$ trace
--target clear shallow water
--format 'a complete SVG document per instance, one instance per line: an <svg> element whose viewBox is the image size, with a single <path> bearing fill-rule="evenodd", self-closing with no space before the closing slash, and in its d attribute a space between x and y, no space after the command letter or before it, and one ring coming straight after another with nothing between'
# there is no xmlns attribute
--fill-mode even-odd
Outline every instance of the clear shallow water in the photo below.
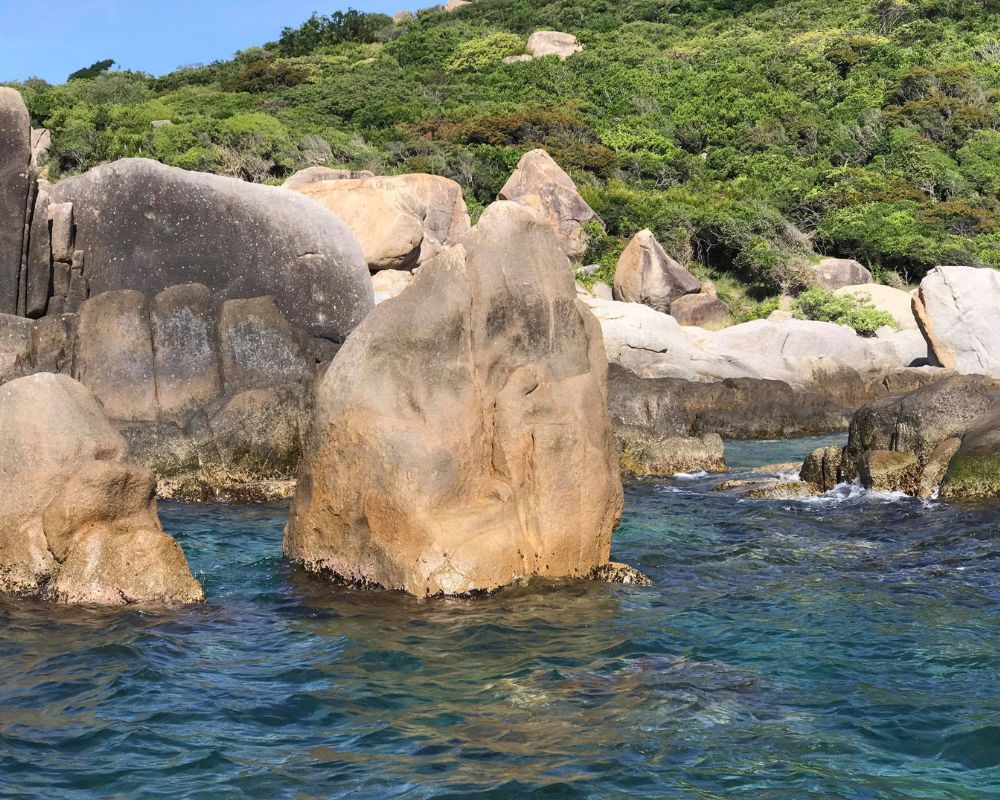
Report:
<svg viewBox="0 0 1000 800"><path fill-rule="evenodd" d="M164 505L161 516L186 549L210 599L203 607L162 615L50 609L28 602L0 601L0 797L7 798L684 798L995 798L1000 796L1000 519L995 508L960 508L866 496L847 490L809 502L748 502L709 490L720 479L705 477L632 485L614 555L643 569L655 580L653 589L586 585L518 589L487 600L428 602L335 590L302 577L279 560L283 508ZM784 461L816 446L810 442L732 445L729 460L745 466Z"/></svg>

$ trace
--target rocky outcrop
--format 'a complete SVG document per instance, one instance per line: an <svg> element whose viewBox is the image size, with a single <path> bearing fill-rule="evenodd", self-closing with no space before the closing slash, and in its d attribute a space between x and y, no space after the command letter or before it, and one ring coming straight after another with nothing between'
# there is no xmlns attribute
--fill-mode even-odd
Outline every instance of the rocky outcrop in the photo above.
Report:
<svg viewBox="0 0 1000 800"><path fill-rule="evenodd" d="M124 440L110 425L97 399L84 387L66 376L39 374L13 381L0 387L0 555L0 592L41 596L63 603L109 605L196 602L204 597L177 542L163 532L155 506L155 480L152 473L130 462Z"/></svg>
<svg viewBox="0 0 1000 800"><path fill-rule="evenodd" d="M131 289L150 297L170 286L190 282L204 283L218 299L271 295L288 321L316 336L341 342L373 306L373 293L362 253L355 237L331 214L296 193L219 176L184 171L141 159L129 159L102 166L51 187L51 204L72 203L73 255L69 269L58 268L42 247L39 258L29 265L29 281L48 286L50 270L53 291L47 312L72 311L79 299L109 291ZM67 249L53 238L53 257ZM63 297L54 291L57 286L68 293Z"/></svg>
<svg viewBox="0 0 1000 800"><path fill-rule="evenodd" d="M664 314L670 314L672 303L685 295L699 293L702 284L689 272L668 256L649 229L636 234L624 250L617 263L614 281L614 299L624 302L640 303Z"/></svg>
<svg viewBox="0 0 1000 800"><path fill-rule="evenodd" d="M385 177L372 177L355 180L323 180L291 186L296 191L317 202L333 213L353 232L360 242L370 272L386 269L411 270L438 254L444 246L457 241L469 231L470 222L461 187L449 179L432 175L413 174Z"/></svg>
<svg viewBox="0 0 1000 800"><path fill-rule="evenodd" d="M587 309L576 300L572 274L549 225L538 215L512 202L490 205L474 230L423 267L415 283L399 297L379 305L347 341L319 385L311 435L285 538L286 555L309 570L351 584L403 590L419 595L464 594L495 590L527 576L586 577L608 562L611 536L622 510L622 492L613 437L607 420L606 361L598 326Z"/></svg>
<svg viewBox="0 0 1000 800"><path fill-rule="evenodd" d="M851 259L825 258L813 266L813 280L819 287L832 291L847 286L866 284L871 284L874 280L872 273L860 263Z"/></svg>
<svg viewBox="0 0 1000 800"><path fill-rule="evenodd" d="M940 497L947 499L979 499L1000 497L1000 400L993 408L975 419L968 427L958 447L952 450L952 456L947 462L947 469L941 481Z"/></svg>
<svg viewBox="0 0 1000 800"><path fill-rule="evenodd" d="M444 12L452 12L464 7L472 4L472 0L447 0L443 7Z"/></svg>
<svg viewBox="0 0 1000 800"><path fill-rule="evenodd" d="M680 325L704 328L708 330L719 330L729 325L732 320L729 306L713 293L703 291L696 294L687 294L673 301L670 305L670 315L674 317Z"/></svg>
<svg viewBox="0 0 1000 800"><path fill-rule="evenodd" d="M979 457L990 451L991 436L989 419L1000 407L1000 382L980 376L953 376L905 395L876 400L866 405L855 414L850 427L849 441L844 453L843 474L847 481L859 476L866 487L931 497L948 473L958 475L981 474ZM970 487L980 482L976 478L955 477L953 484L965 483ZM966 455L976 454L966 462L972 467L964 473L959 455L963 450ZM976 495L978 490L968 489L968 495Z"/></svg>
<svg viewBox="0 0 1000 800"><path fill-rule="evenodd" d="M19 310L19 297L23 292L23 263L26 234L26 225L30 222L29 213L34 181L32 158L30 120L27 109L19 93L12 88L0 87L0 314L16 314Z"/></svg>
<svg viewBox="0 0 1000 800"><path fill-rule="evenodd" d="M817 449L807 457L800 471L800 480L815 486L821 491L829 491L844 481L843 466L844 448L832 446Z"/></svg>
<svg viewBox="0 0 1000 800"><path fill-rule="evenodd" d="M587 244L584 225L599 220L598 216L583 199L573 181L544 150L536 148L523 156L514 172L501 190L498 199L512 201L529 207L540 213L553 227L564 253L573 261L579 260L586 252Z"/></svg>
<svg viewBox="0 0 1000 800"><path fill-rule="evenodd" d="M535 31L529 38L527 44L527 51L532 57L537 58L554 55L563 60L583 50L583 45L579 43L575 35L568 33L556 31Z"/></svg>
<svg viewBox="0 0 1000 800"><path fill-rule="evenodd" d="M913 297L910 293L887 286L872 283L842 287L833 292L836 297L853 297L871 304L877 310L891 314L899 331L912 331L918 329L912 306Z"/></svg>
<svg viewBox="0 0 1000 800"><path fill-rule="evenodd" d="M367 170L356 171L344 169L336 169L323 166L313 166L298 171L288 178L282 185L285 188L297 190L304 186L319 182L335 180L359 180L374 177L374 173Z"/></svg>
<svg viewBox="0 0 1000 800"><path fill-rule="evenodd" d="M1000 325L997 320L1000 307L1000 271L990 268L948 266L936 268L925 277L914 300L914 312L928 343L931 355L942 366L966 374L980 374L1000 378Z"/></svg>
<svg viewBox="0 0 1000 800"><path fill-rule="evenodd" d="M0 316L0 383L39 371L58 372L77 378L98 397L115 425L125 434L139 463L155 471L161 496L192 500L269 498L290 495L310 412L312 385L317 372L336 352L327 340L313 338L288 323L271 297L218 301L204 284L184 284L166 289L150 299L131 289L105 293L83 301L79 314L50 315L37 320Z"/></svg>

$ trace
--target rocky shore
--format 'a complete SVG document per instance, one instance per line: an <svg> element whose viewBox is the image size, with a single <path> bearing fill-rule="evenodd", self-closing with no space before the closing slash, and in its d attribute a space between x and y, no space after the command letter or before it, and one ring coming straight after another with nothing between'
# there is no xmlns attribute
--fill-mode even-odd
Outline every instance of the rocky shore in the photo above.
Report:
<svg viewBox="0 0 1000 800"><path fill-rule="evenodd" d="M574 284L573 264L586 250L586 227L602 224L563 170L543 150L530 151L474 228L457 183L430 175L377 176L315 167L274 188L129 159L51 185L37 178L38 143L19 94L0 88L0 401L6 403L0 504L4 517L0 591L37 594L64 602L120 603L197 600L202 596L178 548L159 526L153 497L257 501L294 496L284 551L291 560L339 582L429 595L486 593L534 575L642 581L637 572L609 563L611 538L622 510L621 475L726 470L723 439L784 438L850 430L848 447L817 452L802 467L802 482L743 487L751 497L794 495L857 479L871 489L964 499L1000 495L1000 272L943 266L931 272L914 295L875 285L864 266L831 258L816 266L816 283L841 292L861 292L895 321L869 338L838 324L794 319L787 311L734 326L726 304L667 253L648 230L638 233L620 258L613 286Z"/></svg>

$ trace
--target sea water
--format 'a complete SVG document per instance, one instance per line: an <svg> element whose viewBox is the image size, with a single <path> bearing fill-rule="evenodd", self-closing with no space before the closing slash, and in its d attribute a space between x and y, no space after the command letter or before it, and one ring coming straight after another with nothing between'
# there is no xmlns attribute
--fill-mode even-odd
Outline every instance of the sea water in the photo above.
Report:
<svg viewBox="0 0 1000 800"><path fill-rule="evenodd" d="M700 475L631 484L613 555L650 575L651 589L584 583L530 585L483 600L426 600L337 589L303 576L280 559L286 508L162 504L161 519L182 544L209 598L202 606L164 613L53 608L29 601L0 601L0 798L56 798L518 798L1000 798L1000 517L996 506L956 506L866 493L849 486L812 500L759 502L712 490L720 478ZM731 444L729 460L742 468L802 456L820 442Z"/></svg>

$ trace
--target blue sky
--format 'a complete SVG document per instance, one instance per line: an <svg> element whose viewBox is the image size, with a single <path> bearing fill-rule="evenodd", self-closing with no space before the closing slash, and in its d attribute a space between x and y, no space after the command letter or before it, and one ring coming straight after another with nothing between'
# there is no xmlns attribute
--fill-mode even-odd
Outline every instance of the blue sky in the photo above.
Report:
<svg viewBox="0 0 1000 800"><path fill-rule="evenodd" d="M275 40L284 26L300 24L314 11L324 14L349 7L361 10L391 13L414 6L413 0L49 0L38 4L27 0L0 0L0 81L16 81L35 75L54 83L63 81L70 72L100 60L114 58L120 67L161 75L181 65L227 58L240 49ZM415 3L421 7L435 4L436 0Z"/></svg>

